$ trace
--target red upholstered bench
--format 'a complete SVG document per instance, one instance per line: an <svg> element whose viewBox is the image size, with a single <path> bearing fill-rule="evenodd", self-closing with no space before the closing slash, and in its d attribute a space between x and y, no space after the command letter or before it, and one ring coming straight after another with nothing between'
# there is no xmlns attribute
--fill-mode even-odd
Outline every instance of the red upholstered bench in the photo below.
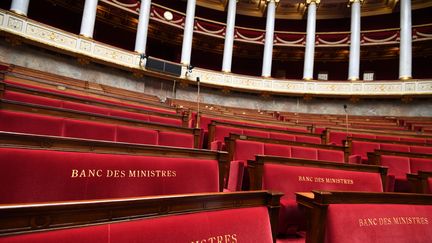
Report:
<svg viewBox="0 0 432 243"><path fill-rule="evenodd" d="M43 105L62 108L79 111L112 116L128 118L140 120L144 121L148 121L177 126L182 126L182 122L181 118L170 118L153 115L146 114L126 111L118 109L102 107L94 105L82 104L82 103L67 101L51 98L41 97L34 95L5 90L3 99L22 102L34 104Z"/></svg>
<svg viewBox="0 0 432 243"><path fill-rule="evenodd" d="M277 214L280 194L271 194L260 190L259 192L196 194L190 194L178 196L154 197L126 199L111 201L86 201L74 203L51 203L40 205L24 205L0 206L0 243L29 242L99 242L103 243L146 242L158 243L171 242L214 242L243 242L250 243L254 242L267 243L274 242L271 223Z"/></svg>
<svg viewBox="0 0 432 243"><path fill-rule="evenodd" d="M379 193L345 192L314 191L313 193L297 193L297 202L306 209L309 221L306 239L306 243L342 243L351 242L355 243L368 242L390 242L399 243L412 242L418 243L429 242L432 238L432 226L430 222L432 219L432 195L398 193Z"/></svg>
<svg viewBox="0 0 432 243"><path fill-rule="evenodd" d="M375 150L374 152L368 154L369 160L373 164L385 166L389 168L388 172L389 180L387 191L404 192L412 192L411 187L407 179L407 174L417 174L417 171L432 172L432 155L406 152L402 152L383 150Z"/></svg>
<svg viewBox="0 0 432 243"><path fill-rule="evenodd" d="M375 166L366 166L313 161L278 157L264 156L256 156L256 161L250 161L249 171L251 188L252 190L261 189L284 192L284 195L281 200L281 208L279 216L279 228L278 232L282 234L293 234L300 230L304 219L301 213L297 208L295 197L295 192L306 192L314 190L369 191L382 192L385 181L387 169L383 167Z"/></svg>
<svg viewBox="0 0 432 243"><path fill-rule="evenodd" d="M204 159L194 158L192 151L190 157L177 158L161 157L163 153L158 156L141 156L121 154L113 154L30 149L10 148L0 148L0 162L1 166L0 175L0 203L26 203L73 200L102 199L140 196L206 192L219 192L219 168L217 159ZM154 148L155 152L159 148Z"/></svg>

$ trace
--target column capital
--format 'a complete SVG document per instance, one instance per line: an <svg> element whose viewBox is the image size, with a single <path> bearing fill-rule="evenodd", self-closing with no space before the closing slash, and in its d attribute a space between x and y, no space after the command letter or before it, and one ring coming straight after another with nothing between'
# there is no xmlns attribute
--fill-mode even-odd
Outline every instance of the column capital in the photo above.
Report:
<svg viewBox="0 0 432 243"><path fill-rule="evenodd" d="M359 2L361 6L364 2L364 0L349 0L348 3L348 7L352 5L354 3Z"/></svg>
<svg viewBox="0 0 432 243"><path fill-rule="evenodd" d="M305 0L305 4L308 6L312 3L316 3L314 4L319 5L321 1L322 0Z"/></svg>

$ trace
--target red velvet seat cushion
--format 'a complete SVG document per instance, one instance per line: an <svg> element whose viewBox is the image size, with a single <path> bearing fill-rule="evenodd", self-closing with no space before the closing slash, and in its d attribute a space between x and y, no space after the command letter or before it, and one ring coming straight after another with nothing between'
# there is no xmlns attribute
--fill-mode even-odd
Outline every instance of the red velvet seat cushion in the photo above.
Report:
<svg viewBox="0 0 432 243"><path fill-rule="evenodd" d="M394 178L402 179L406 179L406 174L411 172L410 165L410 159L407 157L396 156L386 155L381 155L381 165L384 166L388 167L388 175L393 175L396 177Z"/></svg>
<svg viewBox="0 0 432 243"><path fill-rule="evenodd" d="M237 191L241 191L243 178L245 166L245 162L243 161L236 160L230 162L229 174L227 190L232 192Z"/></svg>
<svg viewBox="0 0 432 243"><path fill-rule="evenodd" d="M132 127L122 126L117 126L116 141L121 142L144 144L158 145L158 131L149 129Z"/></svg>
<svg viewBox="0 0 432 243"><path fill-rule="evenodd" d="M275 139L283 140L288 141L295 141L296 138L295 135L281 133L277 133L271 132L269 135L270 138Z"/></svg>
<svg viewBox="0 0 432 243"><path fill-rule="evenodd" d="M46 116L33 114L29 113L8 111L4 110L0 110L0 130L4 131L24 133L37 134L43 135L62 136L62 132L63 122L64 118L58 117Z"/></svg>
<svg viewBox="0 0 432 243"><path fill-rule="evenodd" d="M219 191L218 161L187 158L169 158L161 157L87 153L21 149L0 148L0 196L0 203L21 203L75 200L100 199L140 196L206 192L215 192Z"/></svg>
<svg viewBox="0 0 432 243"><path fill-rule="evenodd" d="M62 101L60 100L43 97L27 94L10 91L5 91L4 95L4 99L22 102L34 104L49 106L54 107L62 107Z"/></svg>
<svg viewBox="0 0 432 243"><path fill-rule="evenodd" d="M4 237L0 238L0 242L33 242L37 243L48 242L96 242L107 243L142 242L162 243L181 242L194 242L249 242L272 243L272 234L268 215L268 211L266 207L248 207L250 208L231 209L215 211L195 213L129 221L77 228L14 236Z"/></svg>
<svg viewBox="0 0 432 243"><path fill-rule="evenodd" d="M415 243L429 242L432 237L432 233L430 225L430 220L432 217L432 205L409 205L387 204L333 204L328 207L326 222L325 242L332 243L344 243L349 242L353 243L374 242L417 242ZM407 218L411 219L408 222ZM369 218L372 222L370 224Z"/></svg>
<svg viewBox="0 0 432 243"><path fill-rule="evenodd" d="M190 148L194 148L194 136L191 134L187 134L172 132L164 131L166 132L159 132L159 145L168 146L179 147Z"/></svg>
<svg viewBox="0 0 432 243"><path fill-rule="evenodd" d="M291 158L291 146L275 144L266 143L265 145L264 143L264 153L265 155L269 155L285 157Z"/></svg>
<svg viewBox="0 0 432 243"><path fill-rule="evenodd" d="M114 125L95 122L77 120L69 119L65 119L64 124L64 136L70 137L99 140L115 141L116 126Z"/></svg>
<svg viewBox="0 0 432 243"><path fill-rule="evenodd" d="M317 160L318 158L318 153L316 148L300 147L293 146L292 148L291 146L291 155L293 158L297 158L308 159Z"/></svg>
<svg viewBox="0 0 432 243"><path fill-rule="evenodd" d="M255 159L255 155L263 155L264 153L264 147L263 143L259 142L243 140L237 140L239 139L235 140L235 147L234 160L241 160L245 161L249 160L253 160Z"/></svg>

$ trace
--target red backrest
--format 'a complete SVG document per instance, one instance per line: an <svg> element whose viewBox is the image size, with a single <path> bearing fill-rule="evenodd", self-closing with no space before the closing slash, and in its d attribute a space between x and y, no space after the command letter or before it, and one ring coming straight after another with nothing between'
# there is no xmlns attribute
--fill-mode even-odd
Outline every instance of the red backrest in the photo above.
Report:
<svg viewBox="0 0 432 243"><path fill-rule="evenodd" d="M285 157L291 158L291 146L275 144L265 143L264 146L264 153L265 155L269 155Z"/></svg>
<svg viewBox="0 0 432 243"><path fill-rule="evenodd" d="M264 153L264 144L260 142L251 141L243 140L237 140L239 139L235 140L235 149L234 156L233 160L241 160L245 161L250 160L254 160L256 154L263 155Z"/></svg>
<svg viewBox="0 0 432 243"><path fill-rule="evenodd" d="M22 102L48 106L55 107L62 107L62 101L60 100L43 97L27 94L10 91L5 91L4 95L4 99Z"/></svg>
<svg viewBox="0 0 432 243"><path fill-rule="evenodd" d="M96 122L76 120L70 119L64 119L64 131L63 135L66 137L82 138L87 139L115 141L116 126L111 124L105 124Z"/></svg>
<svg viewBox="0 0 432 243"><path fill-rule="evenodd" d="M168 146L180 147L189 148L194 148L194 136L191 134L185 134L173 132L163 131L164 132L159 132L159 145Z"/></svg>
<svg viewBox="0 0 432 243"><path fill-rule="evenodd" d="M86 112L100 114L104 115L108 115L110 114L110 110L107 108L100 107L92 105L83 104L74 102L64 101L63 104L63 108L77 111L81 111Z"/></svg>
<svg viewBox="0 0 432 243"><path fill-rule="evenodd" d="M429 193L432 193L432 177L429 177L427 180L428 187L429 189Z"/></svg>
<svg viewBox="0 0 432 243"><path fill-rule="evenodd" d="M229 136L230 133L238 134L241 135L242 133L242 129L233 127L217 125L215 127L215 136L213 141L222 141L220 142L224 143L224 138Z"/></svg>
<svg viewBox="0 0 432 243"><path fill-rule="evenodd" d="M256 130L243 129L243 134L248 136L252 136L264 138L269 138L269 132L267 132Z"/></svg>
<svg viewBox="0 0 432 243"><path fill-rule="evenodd" d="M212 242L216 243L243 242L249 242L272 243L272 235L267 207L249 207L247 208L231 209L158 217L91 226L75 228L12 236L0 237L0 242L18 243L19 242L49 243L60 242L90 242L95 243L118 242L151 242L155 243L172 242L184 242L191 243Z"/></svg>
<svg viewBox="0 0 432 243"><path fill-rule="evenodd" d="M344 132L330 131L329 138L329 143L337 145L342 145L343 140L346 140L347 138L347 133Z"/></svg>
<svg viewBox="0 0 432 243"><path fill-rule="evenodd" d="M263 183L263 189L280 191L284 193L284 198L295 199L295 192L306 192L314 190L335 190L358 191L370 191L383 192L381 178L379 173L360 172L343 170L322 168L302 166L294 166L268 163L264 164Z"/></svg>
<svg viewBox="0 0 432 243"><path fill-rule="evenodd" d="M432 172L432 159L420 158L410 158L411 172L412 173L416 173L419 171L421 171Z"/></svg>
<svg viewBox="0 0 432 243"><path fill-rule="evenodd" d="M15 112L3 110L0 110L0 130L4 131L24 133L31 133L36 134L58 136L62 136L62 132L63 122L64 118L48 116L39 115L28 113Z"/></svg>
<svg viewBox="0 0 432 243"><path fill-rule="evenodd" d="M404 137L400 137L400 141L413 142L421 143L425 143L427 142L426 139L420 138L416 138Z"/></svg>
<svg viewBox="0 0 432 243"><path fill-rule="evenodd" d="M317 144L321 144L321 138L317 137L305 136L297 135L296 137L296 141L299 142L310 143Z"/></svg>
<svg viewBox="0 0 432 243"><path fill-rule="evenodd" d="M294 158L299 158L306 159L317 160L318 158L318 153L316 148L301 147L293 146L291 148L291 156Z"/></svg>
<svg viewBox="0 0 432 243"><path fill-rule="evenodd" d="M409 152L417 153L432 154L432 146L410 146L410 150Z"/></svg>
<svg viewBox="0 0 432 243"><path fill-rule="evenodd" d="M371 242L429 242L432 237L432 231L430 225L430 220L432 217L432 205L413 205L391 204L332 204L328 206L325 231L325 243L343 243L350 242L354 243Z"/></svg>
<svg viewBox="0 0 432 243"><path fill-rule="evenodd" d="M273 139L276 139L288 141L297 141L294 139L296 139L295 135L280 133L278 133L270 132L269 137Z"/></svg>
<svg viewBox="0 0 432 243"><path fill-rule="evenodd" d="M158 145L158 131L149 129L132 127L122 126L117 126L117 128L116 141L121 142L144 144Z"/></svg>
<svg viewBox="0 0 432 243"><path fill-rule="evenodd" d="M286 127L285 130L288 131L303 132L308 132L307 129L308 128L300 128Z"/></svg>
<svg viewBox="0 0 432 243"><path fill-rule="evenodd" d="M392 136L380 135L376 135L376 139L383 140L396 141L400 141L400 138L396 136Z"/></svg>
<svg viewBox="0 0 432 243"><path fill-rule="evenodd" d="M376 136L371 134L364 134L358 133L360 134L352 134L352 137L361 138L376 139Z"/></svg>
<svg viewBox="0 0 432 243"><path fill-rule="evenodd" d="M218 161L187 158L173 158L161 157L87 153L79 152L70 152L24 149L0 148L0 196L0 203L23 203L74 200L99 199L171 194L203 192L217 192L219 187L218 172Z"/></svg>
<svg viewBox="0 0 432 243"><path fill-rule="evenodd" d="M401 179L405 180L406 178L406 174L411 172L410 165L410 159L407 157L397 156L385 155L381 155L381 165L384 166L388 167L388 175L394 175L397 179Z"/></svg>
<svg viewBox="0 0 432 243"><path fill-rule="evenodd" d="M398 144L391 144L381 143L380 145L380 149L385 150L394 151L405 152L409 152L410 149L408 145Z"/></svg>
<svg viewBox="0 0 432 243"><path fill-rule="evenodd" d="M359 141L352 141L352 155L360 155L364 161L365 160L367 159L367 152L372 152L376 149L380 149L380 144L376 143Z"/></svg>
<svg viewBox="0 0 432 243"><path fill-rule="evenodd" d="M344 153L343 151L333 150L318 149L318 160L330 161L335 162L339 162L344 163Z"/></svg>

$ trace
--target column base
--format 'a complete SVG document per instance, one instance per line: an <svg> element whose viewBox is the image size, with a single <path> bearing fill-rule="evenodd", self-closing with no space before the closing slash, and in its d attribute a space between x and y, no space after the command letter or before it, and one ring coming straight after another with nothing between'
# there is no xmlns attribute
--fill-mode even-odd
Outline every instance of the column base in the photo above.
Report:
<svg viewBox="0 0 432 243"><path fill-rule="evenodd" d="M9 11L18 15L27 17L27 14L19 10L12 9Z"/></svg>
<svg viewBox="0 0 432 243"><path fill-rule="evenodd" d="M313 80L313 78L309 77L304 77L303 80L308 81Z"/></svg>
<svg viewBox="0 0 432 243"><path fill-rule="evenodd" d="M230 74L232 72L229 70L222 70L221 72L225 73L226 74Z"/></svg>
<svg viewBox="0 0 432 243"><path fill-rule="evenodd" d="M402 76L398 78L401 80L409 80L413 78L410 76Z"/></svg>
<svg viewBox="0 0 432 243"><path fill-rule="evenodd" d="M351 77L353 78L348 78L349 81L359 81L360 79L356 77Z"/></svg>
<svg viewBox="0 0 432 243"><path fill-rule="evenodd" d="M271 75L262 75L262 78L271 78Z"/></svg>
<svg viewBox="0 0 432 243"><path fill-rule="evenodd" d="M93 37L92 36L88 36L84 34L79 34L79 36L85 39L93 40Z"/></svg>

